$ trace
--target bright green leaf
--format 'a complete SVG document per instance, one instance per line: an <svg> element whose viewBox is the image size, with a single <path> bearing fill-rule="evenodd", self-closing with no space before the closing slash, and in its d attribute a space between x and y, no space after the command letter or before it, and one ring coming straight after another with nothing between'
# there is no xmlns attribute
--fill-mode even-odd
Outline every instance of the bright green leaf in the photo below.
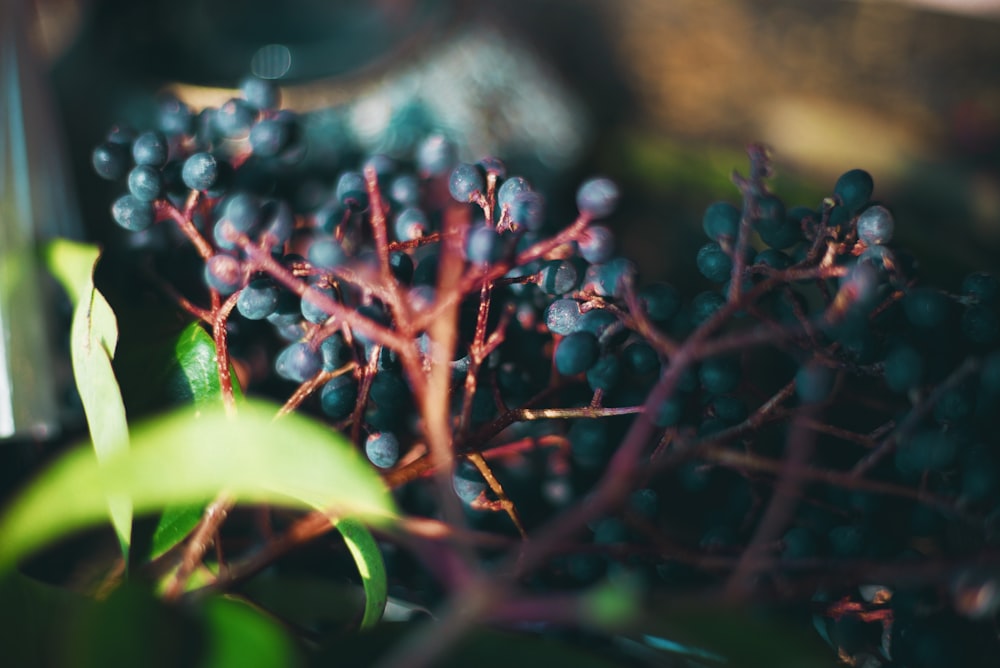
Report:
<svg viewBox="0 0 1000 668"><path fill-rule="evenodd" d="M99 523L106 515L106 495L122 495L130 498L137 513L156 511L170 504L205 503L223 490L242 502L272 504L286 507L324 509L336 517L355 517L370 522L385 522L396 514L392 499L381 478L348 442L319 422L294 414L275 421L276 405L247 400L234 420L227 417L221 409L202 408L198 417L193 409L181 410L134 429L131 450L114 453L100 466L90 449L75 448L45 472L19 497L14 499L0 523L0 571L10 568L19 558L72 531Z"/></svg>
<svg viewBox="0 0 1000 668"><path fill-rule="evenodd" d="M200 521L205 509L205 504L168 505L163 511L154 530L148 557L151 560L157 559L186 538Z"/></svg>
<svg viewBox="0 0 1000 668"><path fill-rule="evenodd" d="M364 525L357 521L349 518L343 518L336 525L358 567L366 597L364 611L360 625L364 629L371 628L379 622L387 602L387 576L380 550L372 535Z"/></svg>
<svg viewBox="0 0 1000 668"><path fill-rule="evenodd" d="M117 323L114 312L104 297L93 285L93 272L100 252L96 247L67 240L57 240L49 244L47 258L51 271L62 283L75 304L70 335L72 364L75 381L84 409L94 449L100 462L129 449L129 437L124 405L112 364L118 337ZM123 555L128 560L131 537L132 509L128 498L114 493L109 493L106 500Z"/></svg>

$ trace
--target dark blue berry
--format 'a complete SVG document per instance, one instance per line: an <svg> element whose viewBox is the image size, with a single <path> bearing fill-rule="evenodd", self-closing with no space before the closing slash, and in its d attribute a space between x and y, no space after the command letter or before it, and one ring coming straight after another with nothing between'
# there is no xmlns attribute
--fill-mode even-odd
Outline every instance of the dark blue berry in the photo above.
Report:
<svg viewBox="0 0 1000 668"><path fill-rule="evenodd" d="M581 213L595 219L604 218L611 214L616 208L620 194L619 190L616 184L608 178L599 177L587 180L578 189L576 199L578 208Z"/></svg>
<svg viewBox="0 0 1000 668"><path fill-rule="evenodd" d="M868 246L886 244L893 238L894 222L891 212L883 206L875 205L864 210L858 218L857 223L858 238Z"/></svg>
<svg viewBox="0 0 1000 668"><path fill-rule="evenodd" d="M219 254L209 258L205 266L205 280L208 286L225 295L233 293L242 286L244 278L244 272L239 260L229 255Z"/></svg>
<svg viewBox="0 0 1000 668"><path fill-rule="evenodd" d="M442 135L432 135L424 140L418 147L416 158L418 169L423 176L436 176L444 174L451 170L457 159L457 151L455 145Z"/></svg>
<svg viewBox="0 0 1000 668"><path fill-rule="evenodd" d="M703 214L702 223L704 232L711 240L718 241L725 239L733 239L737 237L741 215L739 209L730 203L723 201L718 201L711 204Z"/></svg>
<svg viewBox="0 0 1000 668"><path fill-rule="evenodd" d="M581 312L579 303L573 299L556 299L547 308L545 312L545 321L548 328L553 334L565 335L569 334L575 330L581 317Z"/></svg>
<svg viewBox="0 0 1000 668"><path fill-rule="evenodd" d="M127 183L129 192L138 199L147 202L151 202L159 197L162 191L163 182L160 170L154 167L146 165L138 165L129 172Z"/></svg>
<svg viewBox="0 0 1000 668"><path fill-rule="evenodd" d="M120 197L113 202L111 209L112 217L118 225L127 230L137 232L149 228L155 220L155 212L152 203L140 199L131 194L127 194Z"/></svg>
<svg viewBox="0 0 1000 668"><path fill-rule="evenodd" d="M587 370L586 375L588 383L592 390L600 390L607 391L612 389L618 382L621 376L621 364L616 356L610 354L602 356Z"/></svg>
<svg viewBox="0 0 1000 668"><path fill-rule="evenodd" d="M874 185L872 177L868 172L861 169L852 169L839 177L834 187L834 195L842 205L852 212L860 210L869 200L873 192Z"/></svg>
<svg viewBox="0 0 1000 668"><path fill-rule="evenodd" d="M219 177L219 164L214 156L209 153L202 152L193 154L185 160L182 170L182 181L190 189L202 191L208 191L215 185Z"/></svg>
<svg viewBox="0 0 1000 668"><path fill-rule="evenodd" d="M286 201L279 199L265 201L260 208L260 218L262 229L262 239L266 236L268 246L280 246L290 239L295 225L295 220L291 208Z"/></svg>
<svg viewBox="0 0 1000 668"><path fill-rule="evenodd" d="M288 146L291 135L288 125L275 117L274 119L262 119L252 126L249 136L249 142L254 154L263 157L273 157L278 155Z"/></svg>
<svg viewBox="0 0 1000 668"><path fill-rule="evenodd" d="M314 286L312 290L305 293L302 298L300 308L302 315L306 320L315 324L323 324L330 316L327 312L312 299L310 295L314 291L331 299L337 302L336 292L333 288L329 287L318 288Z"/></svg>
<svg viewBox="0 0 1000 668"><path fill-rule="evenodd" d="M158 107L158 123L160 130L169 136L187 136L194 133L195 115L191 108L185 103L172 95L168 95L160 100Z"/></svg>
<svg viewBox="0 0 1000 668"><path fill-rule="evenodd" d="M164 135L156 131L148 131L139 135L135 140L132 146L133 159L137 165L147 165L158 168L166 164L168 157L168 144Z"/></svg>
<svg viewBox="0 0 1000 668"><path fill-rule="evenodd" d="M332 420L342 420L350 416L355 407L358 396L358 386L356 380L348 373L333 378L324 385L320 393L320 404L324 413Z"/></svg>
<svg viewBox="0 0 1000 668"><path fill-rule="evenodd" d="M499 180L505 179L507 175L507 170L506 166L502 160L493 156L487 156L482 158L477 162L477 166L486 176L493 175Z"/></svg>
<svg viewBox="0 0 1000 668"><path fill-rule="evenodd" d="M622 365L627 372L638 376L642 376L658 372L660 365L659 357L654 349L647 343L643 341L637 341L626 346L622 353Z"/></svg>
<svg viewBox="0 0 1000 668"><path fill-rule="evenodd" d="M509 218L511 222L530 231L536 232L543 227L545 216L545 200L541 194L533 191L525 191L515 195L507 208Z"/></svg>
<svg viewBox="0 0 1000 668"><path fill-rule="evenodd" d="M577 320L574 331L590 333L599 339L601 339L611 330L618 327L620 323L618 317L611 312L605 309L592 309L581 315Z"/></svg>
<svg viewBox="0 0 1000 668"><path fill-rule="evenodd" d="M329 270L341 265L349 258L340 242L330 236L324 236L314 240L310 245L307 254L309 262L318 268Z"/></svg>
<svg viewBox="0 0 1000 668"><path fill-rule="evenodd" d="M470 202L485 191L485 182L481 171L474 165L467 163L460 163L452 170L449 180L449 191L452 197L457 201L464 203Z"/></svg>
<svg viewBox="0 0 1000 668"><path fill-rule="evenodd" d="M466 251L468 260L473 263L485 263L492 262L498 259L502 250L500 237L492 226L475 226L469 233L466 245Z"/></svg>
<svg viewBox="0 0 1000 668"><path fill-rule="evenodd" d="M721 248L717 242L710 242L700 248L697 254L696 263L700 272L711 281L722 284L730 278L733 264L729 255Z"/></svg>
<svg viewBox="0 0 1000 668"><path fill-rule="evenodd" d="M602 225L591 225L584 233L578 242L580 254L587 262L594 264L602 264L612 259L614 251L614 236L610 229Z"/></svg>
<svg viewBox="0 0 1000 668"><path fill-rule="evenodd" d="M537 275L538 286L545 294L556 296L566 294L575 290L579 286L580 277L576 267L573 263L565 260L553 260L544 264L542 268Z"/></svg>
<svg viewBox="0 0 1000 668"><path fill-rule="evenodd" d="M512 176L511 178L504 181L497 192L497 204L502 208L509 208L518 194L531 191L531 187L527 180L519 176Z"/></svg>
<svg viewBox="0 0 1000 668"><path fill-rule="evenodd" d="M795 376L796 392L800 400L806 404L818 403L826 400L833 386L835 376L832 370L828 367L816 362L810 362L800 366Z"/></svg>
<svg viewBox="0 0 1000 668"><path fill-rule="evenodd" d="M995 341L1000 330L1000 322L995 311L990 307L976 304L966 309L962 316L960 323L961 330L966 339L977 344L989 344Z"/></svg>
<svg viewBox="0 0 1000 668"><path fill-rule="evenodd" d="M714 291L705 291L698 294L693 298L691 306L691 317L693 324L699 325L711 318L726 302L725 297L719 293Z"/></svg>
<svg viewBox="0 0 1000 668"><path fill-rule="evenodd" d="M366 182L362 174L358 172L345 172L340 175L335 191L335 197L343 206L353 211L362 211L368 208L369 202L369 196Z"/></svg>
<svg viewBox="0 0 1000 668"><path fill-rule="evenodd" d="M985 272L975 272L964 277L961 289L962 294L973 298L980 303L985 304L991 304L997 300L998 295L1000 295L1000 281L992 274Z"/></svg>
<svg viewBox="0 0 1000 668"><path fill-rule="evenodd" d="M244 79L240 85L240 90L246 101L250 106L258 110L267 110L276 109L280 106L281 96L281 90L274 81L269 79L263 79L251 76Z"/></svg>
<svg viewBox="0 0 1000 668"><path fill-rule="evenodd" d="M369 460L376 466L383 469L390 468L395 465L399 458L400 450L400 445L398 439L392 432L383 431L381 432L374 432L367 437L365 445L365 452Z"/></svg>
<svg viewBox="0 0 1000 668"><path fill-rule="evenodd" d="M946 295L934 289L925 287L912 289L902 300L904 311L910 323L919 328L934 328L944 323L949 314L951 305L950 301Z"/></svg>
<svg viewBox="0 0 1000 668"><path fill-rule="evenodd" d="M256 110L244 100L234 98L227 101L219 107L214 116L215 127L219 134L228 139L242 139L249 135L250 129L256 118Z"/></svg>
<svg viewBox="0 0 1000 668"><path fill-rule="evenodd" d="M561 375L572 376L586 371L597 361L600 351L600 347L597 339L594 335L587 332L574 332L563 338L556 347L554 358L555 367Z"/></svg>
<svg viewBox="0 0 1000 668"><path fill-rule="evenodd" d="M426 215L421 209L415 208L404 208L397 216L394 223L394 231L397 239L401 241L408 241L418 239L428 234L430 226Z"/></svg>
<svg viewBox="0 0 1000 668"><path fill-rule="evenodd" d="M904 393L918 386L923 379L924 367L923 356L914 348L906 344L898 344L889 349L884 362L884 379L889 388L896 392Z"/></svg>
<svg viewBox="0 0 1000 668"><path fill-rule="evenodd" d="M91 162L94 170L101 178L109 180L118 180L126 174L129 162L126 148L121 144L106 141L94 148L91 158Z"/></svg>
<svg viewBox="0 0 1000 668"><path fill-rule="evenodd" d="M275 362L275 371L281 377L297 383L302 383L315 375L322 369L323 363L322 354L308 343L300 340L288 346L279 353Z"/></svg>
<svg viewBox="0 0 1000 668"><path fill-rule="evenodd" d="M332 372L342 367L353 360L353 355L350 348L346 343L343 337L340 333L335 333L322 340L320 346L320 350L323 362L323 371Z"/></svg>
<svg viewBox="0 0 1000 668"><path fill-rule="evenodd" d="M676 288L667 283L660 282L647 285L639 289L637 295L646 312L647 317L654 322L663 323L671 320L678 311L681 304L680 296Z"/></svg>
<svg viewBox="0 0 1000 668"><path fill-rule="evenodd" d="M241 291L237 301L237 310L246 318L252 320L263 320L277 309L280 291L270 278L259 278L253 280Z"/></svg>
<svg viewBox="0 0 1000 668"><path fill-rule="evenodd" d="M735 390L739 384L741 375L740 363L738 359L730 357L716 357L705 360L700 366L698 375L702 386L706 391L715 394L728 394Z"/></svg>
<svg viewBox="0 0 1000 668"><path fill-rule="evenodd" d="M388 192L389 198L399 205L405 207L418 207L420 199L420 192L419 181L415 175L409 174L400 174L392 179L389 185Z"/></svg>

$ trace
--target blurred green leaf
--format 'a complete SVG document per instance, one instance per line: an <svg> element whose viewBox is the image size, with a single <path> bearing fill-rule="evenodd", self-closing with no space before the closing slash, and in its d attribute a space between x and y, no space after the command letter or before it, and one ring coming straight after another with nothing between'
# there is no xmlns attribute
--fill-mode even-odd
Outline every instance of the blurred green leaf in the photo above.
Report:
<svg viewBox="0 0 1000 668"><path fill-rule="evenodd" d="M94 449L99 461L103 462L129 449L129 437L124 404L112 365L118 338L117 320L105 297L93 285L93 271L99 256L99 250L94 246L58 238L47 247L47 261L51 271L63 285L74 304L70 336L72 364L75 382L83 405ZM128 497L109 492L106 501L124 558L128 563L131 538L132 508Z"/></svg>
<svg viewBox="0 0 1000 668"><path fill-rule="evenodd" d="M363 524L350 518L343 518L335 524L341 534L358 568L365 594L365 606L360 625L362 629L374 627L379 621L384 611L387 599L387 576L381 553L373 536Z"/></svg>
<svg viewBox="0 0 1000 668"><path fill-rule="evenodd" d="M165 505L204 503L223 490L240 502L272 504L285 507L324 509L336 518L355 517L370 522L386 522L395 515L394 504L380 477L348 442L321 423L295 414L274 421L278 406L250 400L242 405L235 420L226 416L221 408L183 409L135 428L130 450L113 453L101 466L90 449L76 448L60 459L11 503L0 521L0 570L7 570L18 560L52 540L79 529L99 523L106 515L105 500L110 493L130 498L137 513L161 510Z"/></svg>
<svg viewBox="0 0 1000 668"><path fill-rule="evenodd" d="M154 530L148 556L149 560L157 559L186 538L200 521L206 506L203 502L196 504L168 505L163 511Z"/></svg>

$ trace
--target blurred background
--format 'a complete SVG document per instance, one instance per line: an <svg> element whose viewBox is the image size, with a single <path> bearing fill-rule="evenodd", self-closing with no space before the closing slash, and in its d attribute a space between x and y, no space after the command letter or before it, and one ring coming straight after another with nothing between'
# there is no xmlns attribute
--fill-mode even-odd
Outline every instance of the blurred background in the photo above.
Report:
<svg viewBox="0 0 1000 668"><path fill-rule="evenodd" d="M1000 3L993 0L629 0L511 0L500 5L458 0L290 0L281 3L258 0L35 0L31 35L46 57L88 235L102 241L112 234L107 208L116 190L90 173L89 152L113 121L142 125L155 92L171 86L194 104L218 104L252 67L284 79L287 106L316 111L316 131L332 143L354 142L362 152L403 150L407 129L444 128L463 143L467 159L491 152L506 158L510 168L548 186L552 203L571 203L574 184L590 173L608 174L623 184L625 206L613 223L620 229L622 251L636 259L646 277L691 280L703 208L714 199L736 200L729 178L732 169L745 169L744 145L757 140L773 146L777 170L775 189L791 205L817 205L841 172L861 166L875 175L876 197L893 205L902 241L924 257L930 251L943 278L967 268L997 268L1000 256Z"/></svg>

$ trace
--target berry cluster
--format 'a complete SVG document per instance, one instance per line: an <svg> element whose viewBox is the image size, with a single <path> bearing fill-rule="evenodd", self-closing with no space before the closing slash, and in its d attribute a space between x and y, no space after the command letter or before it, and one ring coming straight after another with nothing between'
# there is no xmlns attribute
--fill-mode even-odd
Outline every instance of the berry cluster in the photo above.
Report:
<svg viewBox="0 0 1000 668"><path fill-rule="evenodd" d="M697 269L713 287L691 296L666 283L641 283L634 263L615 254L613 231L597 221L613 215L620 191L605 177L586 181L577 192L578 219L561 229L546 217L545 198L496 158L460 163L455 146L440 134L426 138L413 156L374 155L330 177L318 197L290 188L288 176L309 152L297 115L281 108L279 90L269 81L249 79L242 97L196 114L176 98L164 101L158 129L136 135L117 127L93 153L94 169L104 178L127 181L128 192L112 204L112 218L132 232L165 222L175 223L203 259L205 293L178 298L179 305L212 328L225 400L234 411L228 335L238 319L271 323L273 372L287 384L286 410L318 413L356 442L413 514L447 514L447 503L422 493L420 480L442 473L473 524L529 539L513 570L540 588L575 588L626 570L661 588L722 587L728 596L805 602L821 634L845 657L875 665L974 665L990 642L1000 596L996 580L973 565L1000 544L1000 456L995 445L1000 404L1000 284L991 274L973 273L952 293L920 283L913 258L893 244L894 218L889 208L872 200L873 180L865 170L847 171L820 205L790 208L767 188L771 165L763 147L751 146L749 176L734 175L743 205L715 202L703 214L707 242L697 253Z"/></svg>

